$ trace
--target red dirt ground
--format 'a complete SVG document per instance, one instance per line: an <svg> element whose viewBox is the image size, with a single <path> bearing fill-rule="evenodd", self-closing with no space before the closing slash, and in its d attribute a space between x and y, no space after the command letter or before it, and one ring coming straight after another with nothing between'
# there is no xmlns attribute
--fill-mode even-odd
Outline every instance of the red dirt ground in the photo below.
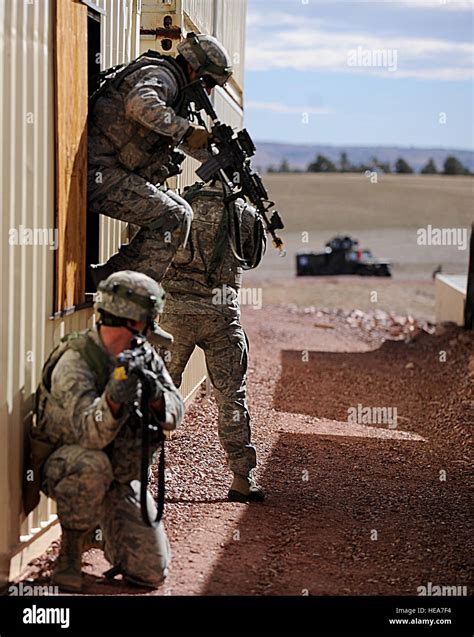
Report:
<svg viewBox="0 0 474 637"><path fill-rule="evenodd" d="M419 585L469 585L471 570L466 560L472 553L468 475L469 428L474 419L474 397L471 389L474 377L473 337L456 327L441 327L437 336L416 329L414 341L383 341L385 329L364 330L364 322L350 319L342 312L322 313L269 304L259 311L244 307L243 322L252 345L249 379L253 437L259 460L258 477L269 494L264 504L244 505L225 501L230 478L217 438L215 401L202 395L191 407L184 423L167 447L167 500L165 522L174 555L169 577L156 592L128 588L122 582L106 583L100 575L108 566L100 550L91 550L84 558L86 594L223 595L416 595ZM356 405L398 408L398 427L348 423L347 409ZM54 546L21 577L41 583L49 574L58 548Z"/></svg>

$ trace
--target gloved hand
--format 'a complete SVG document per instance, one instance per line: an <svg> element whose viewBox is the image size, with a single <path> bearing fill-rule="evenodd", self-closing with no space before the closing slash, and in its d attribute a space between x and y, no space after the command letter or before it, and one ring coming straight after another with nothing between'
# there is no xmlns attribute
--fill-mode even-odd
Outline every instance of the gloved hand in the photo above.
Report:
<svg viewBox="0 0 474 637"><path fill-rule="evenodd" d="M153 402L162 398L163 394L163 388L159 380L157 375L152 371L146 369L142 371L144 378L142 379L146 384L147 393L149 397L149 402Z"/></svg>
<svg viewBox="0 0 474 637"><path fill-rule="evenodd" d="M115 403L132 403L137 394L138 382L138 378L136 374L130 373L126 370L124 364L120 362L112 373L105 389L107 396Z"/></svg>
<svg viewBox="0 0 474 637"><path fill-rule="evenodd" d="M202 149L206 149L210 140L212 136L206 128L198 125L191 124L183 140L192 148L197 150Z"/></svg>

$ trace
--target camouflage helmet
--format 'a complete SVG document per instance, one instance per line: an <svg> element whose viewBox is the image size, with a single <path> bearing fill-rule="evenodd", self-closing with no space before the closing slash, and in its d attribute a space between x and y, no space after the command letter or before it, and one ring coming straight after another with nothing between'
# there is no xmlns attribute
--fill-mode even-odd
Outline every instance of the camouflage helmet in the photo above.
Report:
<svg viewBox="0 0 474 637"><path fill-rule="evenodd" d="M197 34L193 32L189 32L184 40L178 44L177 48L179 52L200 76L209 75L222 87L231 77L233 71L229 54L220 42L212 36L203 34Z"/></svg>
<svg viewBox="0 0 474 637"><path fill-rule="evenodd" d="M160 285L147 275L132 271L120 271L113 274L99 283L95 307L98 311L102 310L116 317L151 323L163 309L164 301L164 292Z"/></svg>

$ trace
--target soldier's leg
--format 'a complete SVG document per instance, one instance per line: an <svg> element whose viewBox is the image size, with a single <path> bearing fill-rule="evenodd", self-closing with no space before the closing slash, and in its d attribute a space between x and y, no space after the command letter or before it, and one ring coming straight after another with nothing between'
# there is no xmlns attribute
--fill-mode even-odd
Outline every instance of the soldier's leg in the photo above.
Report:
<svg viewBox="0 0 474 637"><path fill-rule="evenodd" d="M91 211L138 225L140 229L129 244L124 246L101 267L93 269L93 277L96 284L114 271L129 269L145 273L157 280L161 280L173 258L176 251L187 239L192 218L192 209L188 203L173 191L160 189L136 174L117 169L104 169L100 172L104 183L91 185L91 173L89 173L89 191L88 204Z"/></svg>
<svg viewBox="0 0 474 637"><path fill-rule="evenodd" d="M174 384L178 387L181 385L182 375L188 361L196 345L196 323L191 317L184 315L174 315L166 314L166 308L164 314L160 317L159 326L173 335L174 341L172 344L160 350L160 354L163 359Z"/></svg>
<svg viewBox="0 0 474 637"><path fill-rule="evenodd" d="M106 454L102 451L87 449L78 445L65 445L56 450L47 460L44 467L42 488L45 493L56 501L59 521L63 527L79 531L85 531L95 527L98 523L104 498L113 478L110 462Z"/></svg>
<svg viewBox="0 0 474 637"><path fill-rule="evenodd" d="M121 484L115 481L105 499L101 521L101 528L103 532L105 545L104 551L108 561L122 573L125 579L134 584L155 587L167 576L171 555L170 547L162 522L149 527L142 521L140 503L140 481L134 481L130 484ZM152 496L148 492L148 509L150 521L156 518L156 508Z"/></svg>
<svg viewBox="0 0 474 637"><path fill-rule="evenodd" d="M59 448L49 457L44 466L42 490L56 501L59 520L62 528L61 550L55 566L52 582L64 590L70 592L80 592L82 587L81 568L81 561L85 538L92 529L96 528L99 523L103 503L108 489L112 481L112 469L108 458L103 451L86 449L78 445L67 445Z"/></svg>
<svg viewBox="0 0 474 637"><path fill-rule="evenodd" d="M206 318L209 324L206 330L206 338L198 344L204 349L209 376L214 389L219 412L218 421L218 429L220 441L226 453L229 468L236 474L247 476L256 465L256 452L251 443L250 418L247 406L246 391L246 377L248 362L248 345L244 331L237 319L231 320L223 316L213 319Z"/></svg>

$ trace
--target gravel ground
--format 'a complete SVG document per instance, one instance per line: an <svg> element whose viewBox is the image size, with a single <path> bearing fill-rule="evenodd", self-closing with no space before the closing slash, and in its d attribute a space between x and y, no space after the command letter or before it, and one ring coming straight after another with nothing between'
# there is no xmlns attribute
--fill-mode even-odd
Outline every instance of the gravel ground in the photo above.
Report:
<svg viewBox="0 0 474 637"><path fill-rule="evenodd" d="M89 551L84 558L87 594L220 595L318 595L417 594L417 587L429 584L469 586L471 571L467 560L472 551L468 482L469 427L474 419L472 384L474 373L473 338L457 327L439 325L435 335L431 326L381 313L344 312L266 304L261 311L244 307L243 321L251 343L250 400L254 437L259 459L258 476L269 494L264 504L244 505L225 501L230 479L216 435L216 409L213 399L202 394L191 407L183 425L168 445L166 525L173 551L172 569L166 582L155 592L128 588L121 582L107 583L99 576L108 566L100 550ZM348 408L359 406L397 407L398 427L348 421ZM49 575L58 549L54 546L38 560L21 577L42 583Z"/></svg>
<svg viewBox="0 0 474 637"><path fill-rule="evenodd" d="M435 321L435 286L433 280L399 280L377 277L337 276L327 277L263 276L258 272L250 272L245 277L245 288L241 295L243 303L256 306L255 300L261 300L261 305L287 305L294 304L301 307L338 308L347 311L357 308L365 312L385 311L402 315L413 316L420 320Z"/></svg>

